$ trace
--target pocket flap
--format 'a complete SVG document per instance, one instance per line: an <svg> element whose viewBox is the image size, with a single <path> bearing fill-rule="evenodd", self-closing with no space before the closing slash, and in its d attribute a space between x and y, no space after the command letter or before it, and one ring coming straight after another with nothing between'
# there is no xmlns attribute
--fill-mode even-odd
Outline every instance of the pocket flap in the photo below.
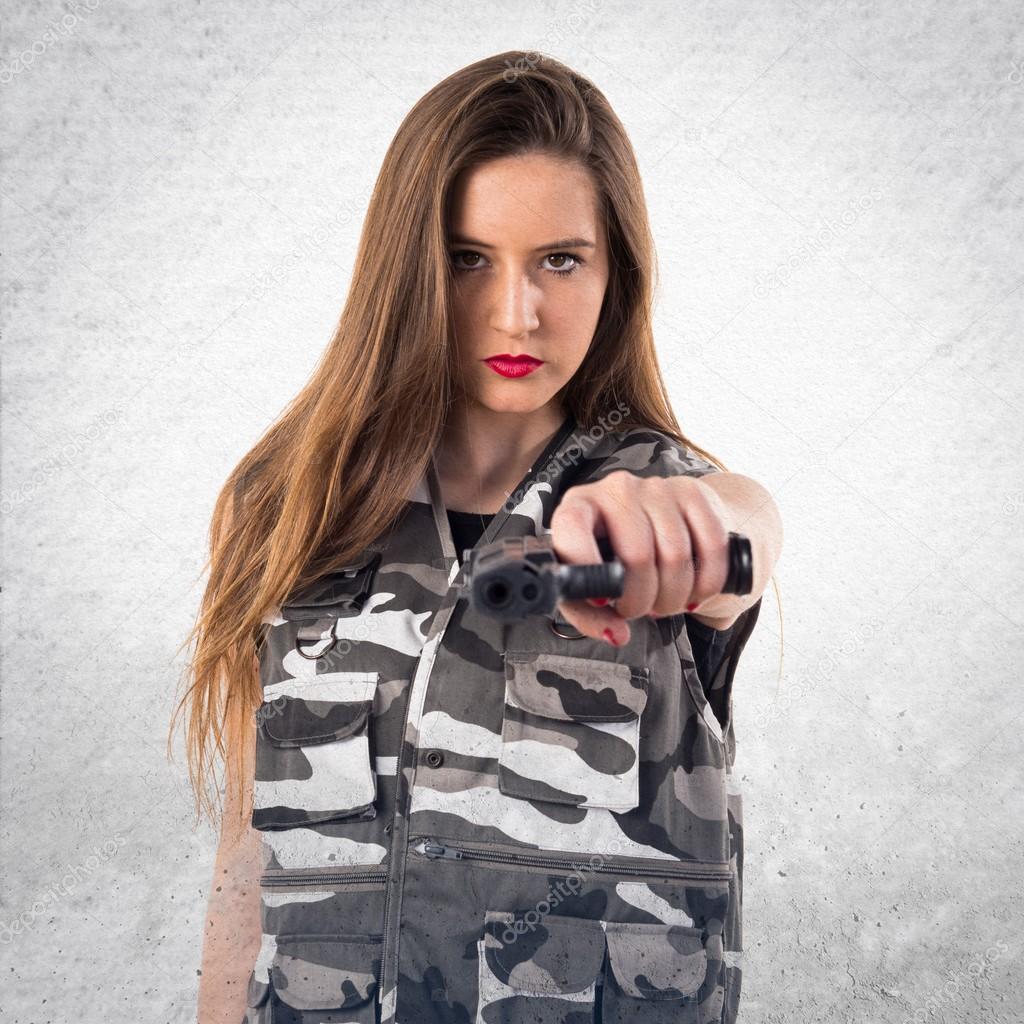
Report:
<svg viewBox="0 0 1024 1024"><path fill-rule="evenodd" d="M484 926L484 952L488 968L499 981L517 991L530 994L567 994L580 992L595 982L602 966L605 943L601 921L546 915L533 924L510 912L486 910Z"/></svg>
<svg viewBox="0 0 1024 1024"><path fill-rule="evenodd" d="M554 719L601 722L623 722L638 718L646 705L648 694L649 670L645 667L604 660L541 652L505 652L506 697L509 703L531 713Z"/></svg>
<svg viewBox="0 0 1024 1024"><path fill-rule="evenodd" d="M606 931L610 968L622 993L637 999L656 1000L678 999L695 996L707 976L708 960L701 929L684 926L657 924L628 924L607 922Z"/></svg>
<svg viewBox="0 0 1024 1024"><path fill-rule="evenodd" d="M275 996L288 1006L300 1010L341 1010L367 1003L376 993L379 984L382 941L381 936L361 935L318 936L312 935L280 936L269 972Z"/></svg>
<svg viewBox="0 0 1024 1024"><path fill-rule="evenodd" d="M330 571L288 597L281 607L281 616L288 621L302 621L326 617L340 617L358 615L371 591L374 576L383 554L376 550L367 550L349 564Z"/></svg>
<svg viewBox="0 0 1024 1024"><path fill-rule="evenodd" d="M258 725L264 737L272 744L279 747L309 746L338 740L362 731L371 712L379 673L374 672L341 672L325 673L310 679L288 679L265 687L263 691L264 702L257 713Z"/></svg>

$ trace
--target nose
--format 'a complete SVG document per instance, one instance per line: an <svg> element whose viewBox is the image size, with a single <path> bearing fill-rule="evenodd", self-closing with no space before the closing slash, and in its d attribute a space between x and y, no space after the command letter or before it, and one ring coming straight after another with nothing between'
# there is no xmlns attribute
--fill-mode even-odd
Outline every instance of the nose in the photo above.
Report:
<svg viewBox="0 0 1024 1024"><path fill-rule="evenodd" d="M510 270L499 276L494 285L494 291L490 298L489 326L492 330L517 338L534 331L540 326L537 310L539 298L538 291L528 275L514 270Z"/></svg>

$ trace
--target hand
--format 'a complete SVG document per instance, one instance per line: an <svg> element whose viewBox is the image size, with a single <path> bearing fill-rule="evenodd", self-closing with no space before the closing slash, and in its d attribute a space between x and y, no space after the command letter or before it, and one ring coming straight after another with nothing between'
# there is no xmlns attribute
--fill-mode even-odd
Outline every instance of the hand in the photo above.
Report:
<svg viewBox="0 0 1024 1024"><path fill-rule="evenodd" d="M624 592L613 606L596 607L588 601L559 601L558 610L563 618L584 634L620 646L631 637L627 621L647 614L655 618L694 610L703 600L720 593L728 573L728 533L719 496L695 476L641 478L620 469L594 483L569 488L551 516L551 543L559 560L570 565L602 562L595 536L605 533L625 571Z"/></svg>

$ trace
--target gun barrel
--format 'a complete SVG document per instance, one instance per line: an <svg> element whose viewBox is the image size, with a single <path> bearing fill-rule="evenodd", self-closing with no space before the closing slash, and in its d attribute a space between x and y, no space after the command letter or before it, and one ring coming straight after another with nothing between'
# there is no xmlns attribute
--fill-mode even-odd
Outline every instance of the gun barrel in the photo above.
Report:
<svg viewBox="0 0 1024 1024"><path fill-rule="evenodd" d="M509 538L466 553L469 563L466 579L470 602L474 609L502 621L522 620L532 614L552 615L559 601L598 597L617 598L623 594L626 570L617 558L608 538L603 536L596 538L603 562L584 565L559 563L551 547L550 534L540 537ZM729 567L722 593L747 594L752 589L752 559L749 538L730 530L728 550Z"/></svg>

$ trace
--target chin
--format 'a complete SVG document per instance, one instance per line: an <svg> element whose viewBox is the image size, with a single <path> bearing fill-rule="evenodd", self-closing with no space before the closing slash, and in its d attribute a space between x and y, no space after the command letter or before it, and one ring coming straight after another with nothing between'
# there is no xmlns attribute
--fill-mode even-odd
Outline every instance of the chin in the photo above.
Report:
<svg viewBox="0 0 1024 1024"><path fill-rule="evenodd" d="M526 415L536 412L546 406L555 394L547 388L542 390L523 386L525 382L518 382L509 382L508 386L498 387L491 386L477 392L474 397L477 404L495 413L514 413Z"/></svg>

